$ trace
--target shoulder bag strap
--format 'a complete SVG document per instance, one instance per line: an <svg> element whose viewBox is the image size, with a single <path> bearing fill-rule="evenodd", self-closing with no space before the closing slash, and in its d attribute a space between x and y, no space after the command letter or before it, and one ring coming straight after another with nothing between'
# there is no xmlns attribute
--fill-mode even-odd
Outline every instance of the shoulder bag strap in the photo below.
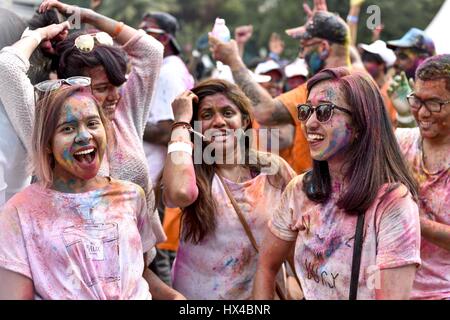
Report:
<svg viewBox="0 0 450 320"><path fill-rule="evenodd" d="M228 186L225 182L221 176L221 175L217 174L231 202L246 233L252 245L257 253L259 253L259 249L255 238L254 237L250 228L246 221L244 216L236 201L228 187ZM283 291L277 282L275 282L275 286L276 292L280 300L286 300L286 297Z"/></svg>
<svg viewBox="0 0 450 320"><path fill-rule="evenodd" d="M359 279L361 258L362 247L363 241L363 236L364 222L365 212L358 214L357 224L356 226L353 255L352 262L351 278L349 296L349 300L357 300L357 295Z"/></svg>
<svg viewBox="0 0 450 320"><path fill-rule="evenodd" d="M256 241L249 226L246 221L244 216L232 194L227 185L221 176L221 175L217 174L231 202L246 233L252 245L257 253L259 253L259 249Z"/></svg>

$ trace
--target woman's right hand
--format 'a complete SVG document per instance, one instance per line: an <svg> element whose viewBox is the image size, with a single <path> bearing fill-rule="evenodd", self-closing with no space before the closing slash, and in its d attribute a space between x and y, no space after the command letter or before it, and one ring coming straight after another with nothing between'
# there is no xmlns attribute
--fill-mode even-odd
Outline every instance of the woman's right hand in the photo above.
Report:
<svg viewBox="0 0 450 320"><path fill-rule="evenodd" d="M193 114L193 101L198 102L198 97L192 92L188 90L179 95L172 103L172 107L174 115L175 122L188 122L188 123L192 120Z"/></svg>
<svg viewBox="0 0 450 320"><path fill-rule="evenodd" d="M41 34L42 39L45 40L50 40L63 33L67 33L69 31L67 31L70 27L70 23L67 21L65 21L59 24L52 24L38 29Z"/></svg>

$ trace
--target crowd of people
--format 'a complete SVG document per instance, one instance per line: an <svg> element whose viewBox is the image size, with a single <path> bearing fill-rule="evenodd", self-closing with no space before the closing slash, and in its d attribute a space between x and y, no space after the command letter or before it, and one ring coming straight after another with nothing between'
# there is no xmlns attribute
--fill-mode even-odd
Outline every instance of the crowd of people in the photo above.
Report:
<svg viewBox="0 0 450 320"><path fill-rule="evenodd" d="M293 62L283 58L284 42L276 29L269 39L267 56L248 64L244 63L245 48L253 33L252 25L235 27L234 39L227 41L210 32L207 45L217 65L216 72L202 73L201 60L183 61L183 50L176 38L180 23L167 12L146 12L137 28L104 16L92 9L75 7L56 0L44 0L31 20L26 22L7 9L0 9L0 283L0 299L155 299L159 300L336 299L450 299L450 54L436 54L432 39L423 31L413 27L401 39L383 42L377 28L371 44L357 43L358 14L363 1L352 1L346 21L327 9L326 0L315 0L313 9L305 4L306 24L285 32L300 42L300 52ZM80 18L83 28L75 30L67 18L75 12Z"/></svg>

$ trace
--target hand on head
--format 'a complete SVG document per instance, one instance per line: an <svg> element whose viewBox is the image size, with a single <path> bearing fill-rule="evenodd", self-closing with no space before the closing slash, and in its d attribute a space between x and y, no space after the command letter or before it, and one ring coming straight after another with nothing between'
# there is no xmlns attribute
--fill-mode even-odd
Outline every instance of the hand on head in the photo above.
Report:
<svg viewBox="0 0 450 320"><path fill-rule="evenodd" d="M68 29L70 28L70 23L67 21L65 21L59 24L52 24L45 27L39 29L43 40L51 40L57 37L59 41L65 39L68 33Z"/></svg>
<svg viewBox="0 0 450 320"><path fill-rule="evenodd" d="M39 13L43 13L51 9L56 9L61 13L69 13L68 11L71 6L63 3L57 0L44 0L39 7L38 10Z"/></svg>
<svg viewBox="0 0 450 320"><path fill-rule="evenodd" d="M193 102L198 102L198 97L191 91L187 90L178 96L172 103L172 107L174 115L174 120L178 122L180 121L189 123L192 119L193 115Z"/></svg>

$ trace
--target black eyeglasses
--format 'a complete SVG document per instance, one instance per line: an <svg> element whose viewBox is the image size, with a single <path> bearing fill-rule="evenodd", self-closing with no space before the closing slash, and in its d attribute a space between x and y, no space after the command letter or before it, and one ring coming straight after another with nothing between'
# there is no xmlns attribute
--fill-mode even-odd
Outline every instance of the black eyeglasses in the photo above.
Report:
<svg viewBox="0 0 450 320"><path fill-rule="evenodd" d="M333 104L322 104L315 107L307 104L302 104L297 106L298 114L298 119L303 122L307 121L314 112L315 110L317 120L322 123L326 122L330 120L333 114L333 110L336 109L340 111L344 112L350 115L353 114L349 110L337 106Z"/></svg>
<svg viewBox="0 0 450 320"><path fill-rule="evenodd" d="M447 104L450 103L450 99L449 101L444 101L428 100L424 101L418 98L413 94L415 93L410 93L407 97L408 102L413 110L418 112L422 106L426 106L424 107L431 113L440 113L442 109L442 105L443 106Z"/></svg>

